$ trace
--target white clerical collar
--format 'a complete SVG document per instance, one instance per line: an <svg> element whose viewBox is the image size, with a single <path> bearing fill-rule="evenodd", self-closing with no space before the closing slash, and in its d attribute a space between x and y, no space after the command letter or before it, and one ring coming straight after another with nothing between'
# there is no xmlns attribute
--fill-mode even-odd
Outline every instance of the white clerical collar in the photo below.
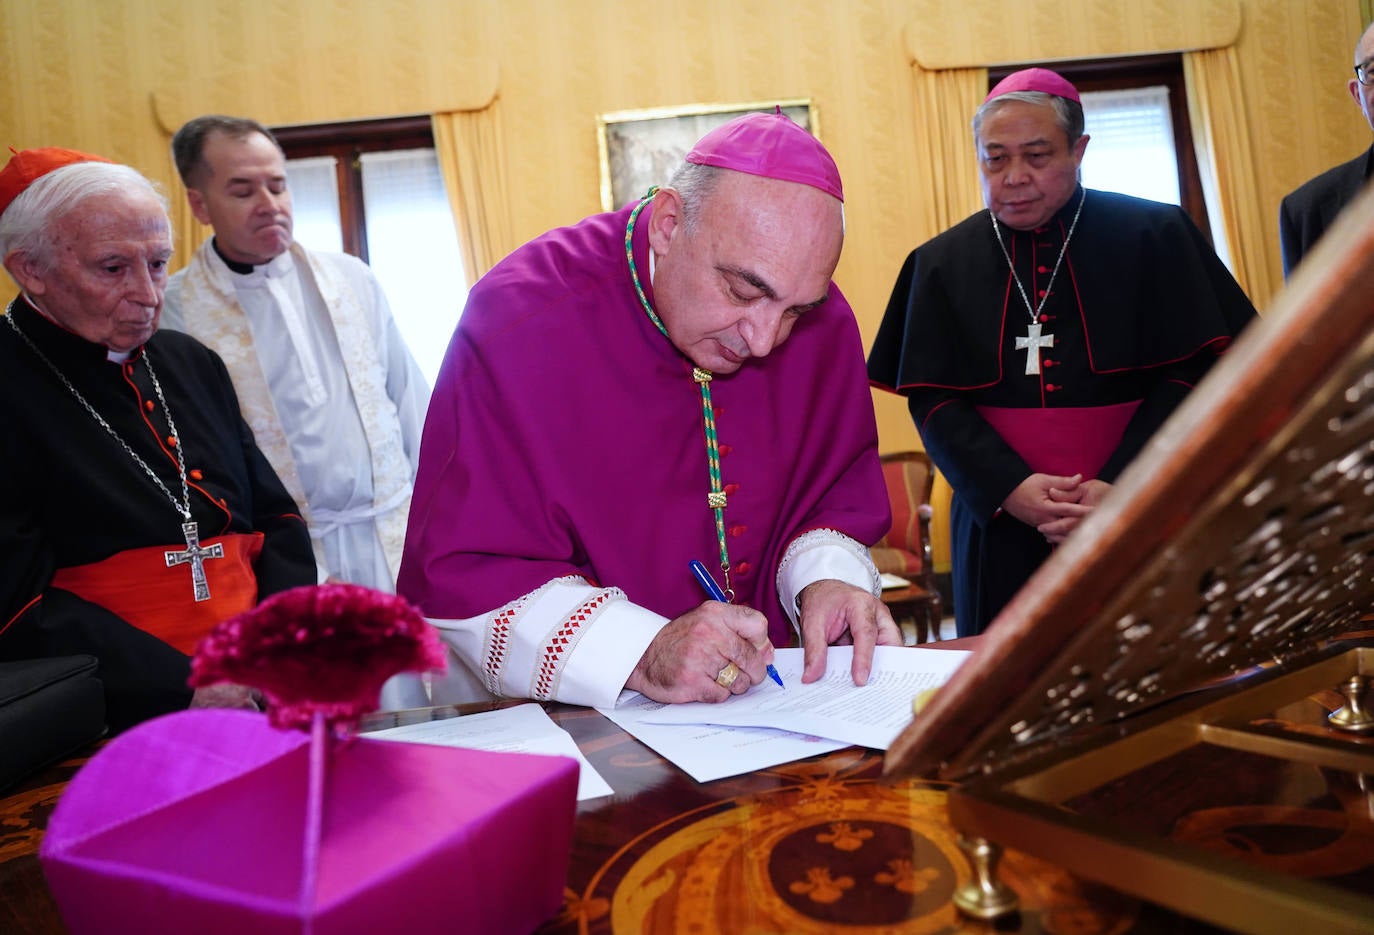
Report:
<svg viewBox="0 0 1374 935"><path fill-rule="evenodd" d="M294 270L294 260L289 249L265 264L254 267L253 272L242 277L245 285L256 286L265 284L267 280L283 278Z"/></svg>
<svg viewBox="0 0 1374 935"><path fill-rule="evenodd" d="M286 276L294 270L294 261L289 248L266 264L256 265L249 273L238 273L230 270L235 286L246 288L262 288L269 279L276 279ZM215 258L227 271L229 268L217 251L212 251Z"/></svg>
<svg viewBox="0 0 1374 935"><path fill-rule="evenodd" d="M107 348L107 360L118 364L122 364L126 362L131 355L133 351L118 351Z"/></svg>

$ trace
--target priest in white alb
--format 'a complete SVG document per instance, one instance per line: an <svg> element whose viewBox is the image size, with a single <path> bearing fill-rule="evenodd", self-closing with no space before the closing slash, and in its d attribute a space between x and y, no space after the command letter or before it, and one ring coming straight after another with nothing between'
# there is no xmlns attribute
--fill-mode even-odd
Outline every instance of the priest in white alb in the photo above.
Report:
<svg viewBox="0 0 1374 935"><path fill-rule="evenodd" d="M169 282L163 326L188 332L219 352L231 373L244 414L262 448L308 520L321 578L393 591L398 571L429 388L396 326L379 283L366 264L348 255L308 250L293 240L292 205L282 150L268 129L249 119L212 115L189 120L173 137L173 155L195 218L214 227L214 235ZM428 699L417 676L393 678L382 694L383 709L423 705Z"/></svg>

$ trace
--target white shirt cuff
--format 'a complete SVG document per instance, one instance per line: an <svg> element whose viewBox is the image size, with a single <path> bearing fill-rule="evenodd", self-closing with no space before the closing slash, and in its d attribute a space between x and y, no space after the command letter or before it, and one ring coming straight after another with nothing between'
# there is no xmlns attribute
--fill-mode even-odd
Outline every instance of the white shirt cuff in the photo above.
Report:
<svg viewBox="0 0 1374 935"><path fill-rule="evenodd" d="M779 599L800 638L798 597L804 588L820 580L837 579L877 596L881 594L879 575L868 549L857 541L837 531L826 529L809 530L792 541L779 565L777 580Z"/></svg>
<svg viewBox="0 0 1374 935"><path fill-rule="evenodd" d="M430 619L460 662L493 693L508 697L523 697L590 706L613 706L631 673L667 619L627 600L619 588L594 588L578 577L556 579L504 606L479 617L460 619Z"/></svg>

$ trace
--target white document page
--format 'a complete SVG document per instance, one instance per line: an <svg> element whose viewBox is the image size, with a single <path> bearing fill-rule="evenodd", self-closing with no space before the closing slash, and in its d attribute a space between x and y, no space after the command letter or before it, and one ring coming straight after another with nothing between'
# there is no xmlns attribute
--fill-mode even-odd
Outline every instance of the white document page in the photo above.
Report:
<svg viewBox="0 0 1374 935"><path fill-rule="evenodd" d="M513 707L385 729L364 734L368 738L422 743L491 751L564 756L576 759L580 764L578 800L613 794L613 790L580 751L571 735L557 725L539 705L531 703Z"/></svg>
<svg viewBox="0 0 1374 935"><path fill-rule="evenodd" d="M646 719L667 706L631 691L621 693L615 709L597 708L599 712L700 783L741 774L841 749L851 744L791 732L764 728L719 726L702 724L654 724Z"/></svg>
<svg viewBox="0 0 1374 935"><path fill-rule="evenodd" d="M913 701L919 693L942 685L969 655L968 651L877 646L868 685L855 687L851 674L852 646L831 646L828 651L826 674L817 682L807 685L802 684L803 649L776 649L774 663L785 684L785 689L768 680L719 704L689 703L665 706L645 716L645 721L662 725L707 724L774 728L814 735L885 751L913 717Z"/></svg>

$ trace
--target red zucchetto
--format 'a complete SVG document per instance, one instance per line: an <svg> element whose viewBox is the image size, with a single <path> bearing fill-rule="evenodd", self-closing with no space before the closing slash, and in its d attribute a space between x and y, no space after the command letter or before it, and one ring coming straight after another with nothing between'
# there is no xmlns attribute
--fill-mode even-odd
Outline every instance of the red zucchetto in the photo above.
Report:
<svg viewBox="0 0 1374 935"><path fill-rule="evenodd" d="M13 201L35 181L50 172L68 165L81 162L108 162L112 161L102 157L74 150L54 147L47 147L20 151L11 150L13 155L0 173L0 216Z"/></svg>

